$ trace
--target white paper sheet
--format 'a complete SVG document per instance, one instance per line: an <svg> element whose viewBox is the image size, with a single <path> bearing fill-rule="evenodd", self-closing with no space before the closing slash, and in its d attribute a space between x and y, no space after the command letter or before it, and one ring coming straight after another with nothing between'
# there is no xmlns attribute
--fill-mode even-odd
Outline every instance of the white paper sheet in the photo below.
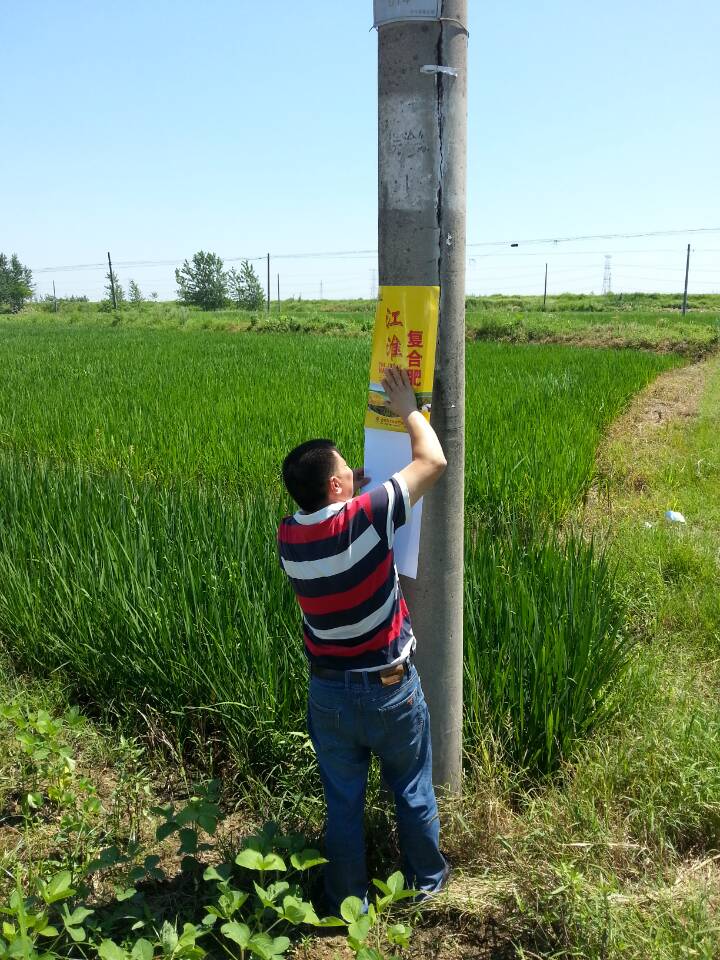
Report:
<svg viewBox="0 0 720 960"><path fill-rule="evenodd" d="M363 490L368 491L380 485L394 474L410 464L412 458L409 434L365 428L365 453L364 466L366 475L372 480ZM422 509L422 499L412 509L409 521L397 532L394 543L395 561L399 573L416 579L418 562Z"/></svg>

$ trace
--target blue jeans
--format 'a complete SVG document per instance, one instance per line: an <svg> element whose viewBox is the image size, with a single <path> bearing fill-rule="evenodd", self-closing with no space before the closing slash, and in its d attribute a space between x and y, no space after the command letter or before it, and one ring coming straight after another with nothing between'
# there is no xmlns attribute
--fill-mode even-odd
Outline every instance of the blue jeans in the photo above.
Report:
<svg viewBox="0 0 720 960"><path fill-rule="evenodd" d="M308 729L317 755L327 806L325 852L329 861L325 869L325 889L329 908L337 913L343 898L353 895L364 901L368 888L364 836L364 810L367 779L371 752L379 758L384 779L394 795L397 825L406 884L416 890L431 891L438 890L444 879L446 862L439 849L439 818L433 787L429 714L417 672L412 665L399 684L388 686L370 682L365 674L346 675L346 680L325 680L311 675L308 712Z"/></svg>

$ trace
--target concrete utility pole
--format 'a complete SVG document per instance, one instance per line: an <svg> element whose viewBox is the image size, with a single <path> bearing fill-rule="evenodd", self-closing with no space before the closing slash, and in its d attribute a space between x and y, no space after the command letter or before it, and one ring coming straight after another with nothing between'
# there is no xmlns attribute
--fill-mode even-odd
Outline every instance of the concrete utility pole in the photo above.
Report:
<svg viewBox="0 0 720 960"><path fill-rule="evenodd" d="M108 252L107 257L108 257L109 271L110 280L112 297L113 303L113 308L117 310L117 304L114 275L111 260L110 252Z"/></svg>
<svg viewBox="0 0 720 960"><path fill-rule="evenodd" d="M689 276L690 250L690 244L687 244L687 250L686 267L685 278L684 293L682 311L682 315L685 316L687 309L688 284Z"/></svg>
<svg viewBox="0 0 720 960"><path fill-rule="evenodd" d="M546 262L545 267L544 292L543 305L543 312L546 308L547 292L548 264Z"/></svg>
<svg viewBox="0 0 720 960"><path fill-rule="evenodd" d="M461 779L463 650L464 416L467 100L467 0L441 0L436 18L411 20L413 6L427 14L430 3L398 5L387 1L376 3L379 49L379 285L440 285L440 315L431 419L449 463L440 484L425 498L417 579L402 581L418 640L418 664L432 717L433 778L436 786L458 791ZM399 22L384 22L377 9L385 10L385 19L399 18Z"/></svg>

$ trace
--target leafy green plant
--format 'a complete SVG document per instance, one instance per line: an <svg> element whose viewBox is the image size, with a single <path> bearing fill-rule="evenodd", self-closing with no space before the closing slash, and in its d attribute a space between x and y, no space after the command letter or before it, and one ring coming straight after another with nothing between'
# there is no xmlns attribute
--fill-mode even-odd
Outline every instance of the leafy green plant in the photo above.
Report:
<svg viewBox="0 0 720 960"><path fill-rule="evenodd" d="M311 901L305 897L310 872L327 862L301 833L283 833L273 821L246 840L232 861L204 867L202 879L214 892L204 899L205 917L201 924L184 922L181 930L166 920L160 924L138 884L161 883L166 879L159 854L149 852L136 840L104 847L88 862L77 845L67 853L70 868L44 876L46 865L24 878L17 872L13 894L0 911L5 917L0 940L0 960L64 957L73 944L94 947L101 960L150 960L158 954L167 960L200 960L207 953L199 941L211 935L214 945L231 957L275 960L285 956L293 929L348 927L349 943L363 960L378 958L381 943L399 948L407 944L409 926L388 923L387 914L394 904L414 894L404 889L402 874L395 874L386 882L374 881L380 893L366 914L361 903L351 898L343 904L343 917L319 917ZM30 711L15 703L0 707L0 717L11 729L27 760L36 790L25 820L46 800L61 811L61 832L82 831L88 810L77 802L77 793L96 800L96 788L88 778L76 777L76 764L66 740L68 729L79 728L82 722L77 710L55 719L47 711ZM160 844L173 837L180 841L176 852L182 856L181 871L197 877L201 864L197 857L214 850L212 839L223 816L218 800L220 782L211 780L197 788L186 801L151 808L160 819L154 834ZM87 905L93 875L119 876L122 882L115 885L115 904L106 904L99 913Z"/></svg>
<svg viewBox="0 0 720 960"><path fill-rule="evenodd" d="M63 871L55 874L47 880L37 879L33 893L29 897L23 894L20 875L16 873L16 885L6 906L0 906L0 912L4 917L0 939L0 958L18 960L32 960L40 955L49 958L63 955L62 944L83 943L87 938L83 924L94 912L80 905L70 910L66 902L76 894L70 871Z"/></svg>
<svg viewBox="0 0 720 960"><path fill-rule="evenodd" d="M348 943L355 953L358 960L384 960L385 950L389 947L394 953L408 948L412 932L412 928L409 923L391 922L391 914L394 906L402 902L417 896L417 891L406 888L403 875L400 871L393 873L385 882L374 878L373 883L379 892L373 901L366 906L358 897L347 897L341 905L341 915L348 924Z"/></svg>
<svg viewBox="0 0 720 960"><path fill-rule="evenodd" d="M180 841L178 853L183 855L183 868L188 869L197 866L195 854L211 849L211 844L199 841L199 832L204 830L209 836L213 836L222 817L217 801L219 781L210 781L199 789L196 795L190 797L183 807L177 810L174 804L152 808L151 812L161 815L164 819L156 829L156 840L161 841L176 833Z"/></svg>
<svg viewBox="0 0 720 960"><path fill-rule="evenodd" d="M104 939L97 947L97 953L101 960L150 960L158 955L166 960L199 960L207 954L197 941L207 932L190 923L185 923L179 932L174 925L166 921L161 927L155 940L151 941L143 936L126 947L118 944L112 939Z"/></svg>
<svg viewBox="0 0 720 960"><path fill-rule="evenodd" d="M0 706L0 717L13 728L15 740L25 760L22 775L28 779L23 793L22 806L26 829L33 817L47 804L60 815L56 839L58 847L67 851L68 865L74 865L92 855L96 832L97 819L102 809L95 785L88 777L78 775L72 749L67 741L70 733L77 730L82 724L79 712L73 708L62 717L53 718L45 709L31 710L15 702Z"/></svg>
<svg viewBox="0 0 720 960"><path fill-rule="evenodd" d="M0 912L6 916L0 941L0 957L35 959L41 950L45 958L65 956L71 944L95 944L100 960L149 960L160 955L167 960L200 960L207 953L199 941L211 935L214 945L231 957L271 960L284 956L291 942L288 933L299 927L344 927L344 920L334 917L319 918L311 902L305 899L303 885L309 871L326 862L316 849L307 847L304 836L298 834L282 835L275 824L267 824L259 834L250 838L233 862L205 868L203 879L214 891L205 904L206 916L201 924L183 922L181 930L167 921L160 924L136 886L116 886L114 908L106 905L100 915L81 901L90 892L86 886L77 887L69 870L30 882L30 895L23 895L20 874L8 905L0 907ZM220 815L214 800L212 785L179 809L162 808L167 818L158 828L160 838L188 829L184 824L204 825L203 830L214 830ZM104 849L85 871L86 875L131 864L142 852L137 846L124 853L113 847ZM157 856L145 856L142 865L129 870L129 881L165 879ZM188 835L181 836L181 847L187 847ZM184 862L184 871L194 866Z"/></svg>
<svg viewBox="0 0 720 960"><path fill-rule="evenodd" d="M68 730L78 727L79 715L77 711L69 711L64 718L52 718L46 710L31 711L16 703L0 705L0 716L14 728L15 739L28 762L26 771L30 778L30 788L25 794L24 803L27 810L38 810L48 799L61 806L70 802L69 787L74 782L75 764L71 749L67 744L65 735Z"/></svg>
<svg viewBox="0 0 720 960"><path fill-rule="evenodd" d="M236 856L233 863L207 868L203 879L217 883L218 899L206 908L205 926L215 929L218 921L224 921L215 936L221 948L230 956L235 955L227 945L228 940L239 950L241 960L251 955L266 960L284 956L291 942L282 931L302 926L317 928L344 926L343 920L335 917L319 918L311 902L304 899L302 878L310 870L326 862L318 851L305 845L305 837L299 834L283 836L274 823L268 823L260 833L248 839L247 844ZM246 890L233 884L234 867L240 867L243 873L258 874L258 880L252 880L252 890Z"/></svg>
<svg viewBox="0 0 720 960"><path fill-rule="evenodd" d="M301 834L282 834L276 824L268 823L240 849L232 862L204 868L203 879L215 892L205 902L206 915L203 924L184 923L181 930L166 920L160 925L138 883L161 883L166 879L159 854L149 853L134 839L121 848L116 844L103 848L87 863L77 847L68 852L71 868L45 877L41 868L24 878L18 873L14 891L7 905L0 908L6 918L0 943L0 957L35 959L42 944L44 958L63 956L71 944L95 944L100 960L150 960L159 953L168 960L200 960L206 953L199 941L209 935L225 953L271 960L284 956L291 942L286 933L296 927L344 926L340 918L320 918L303 893L308 872L326 862ZM73 786L95 798L95 787L88 778L75 778L75 761L64 739L65 723L44 711L30 712L15 704L4 707L0 715L11 726L35 776L51 802L62 810L61 829L69 831L76 825L67 819L75 811ZM160 844L173 836L179 841L178 854L182 855L181 872L193 874L197 886L198 856L214 849L213 838L223 815L218 803L219 783L211 780L195 791L184 803L151 808L161 819L154 834ZM119 869L125 882L115 886L115 900L98 914L85 903L90 892L89 878L98 873L117 877ZM69 725L80 724L78 713L69 714ZM34 808L46 797L38 788ZM40 942L52 938L51 946Z"/></svg>
<svg viewBox="0 0 720 960"><path fill-rule="evenodd" d="M111 794L109 831L112 836L118 837L122 834L126 836L129 843L136 842L144 825L151 820L152 792L152 785L150 772L144 763L145 749L137 738L127 737L121 734L112 761L115 778L115 784Z"/></svg>

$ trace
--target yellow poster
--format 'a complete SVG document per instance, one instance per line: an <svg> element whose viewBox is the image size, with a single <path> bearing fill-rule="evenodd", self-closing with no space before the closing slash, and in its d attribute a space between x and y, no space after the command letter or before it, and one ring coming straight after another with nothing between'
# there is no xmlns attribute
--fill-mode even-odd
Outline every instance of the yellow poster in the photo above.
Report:
<svg viewBox="0 0 720 960"><path fill-rule="evenodd" d="M390 411L382 384L384 373L388 366L404 368L407 372L416 395L418 407L429 421L433 385L439 306L439 286L383 286L380 290L376 315L371 358L369 396L364 427L404 433L404 423Z"/></svg>

